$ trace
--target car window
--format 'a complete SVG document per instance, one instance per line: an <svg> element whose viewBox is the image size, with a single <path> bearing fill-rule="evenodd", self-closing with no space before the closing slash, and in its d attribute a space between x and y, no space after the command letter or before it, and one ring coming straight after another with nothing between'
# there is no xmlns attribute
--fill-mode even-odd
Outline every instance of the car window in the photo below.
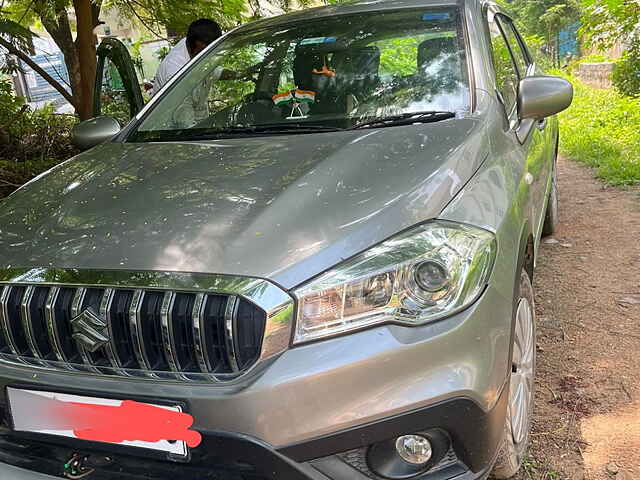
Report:
<svg viewBox="0 0 640 480"><path fill-rule="evenodd" d="M152 109L129 139L134 141L193 137L218 133L228 135L235 133L254 134L258 128L277 125L340 128L350 128L368 119L424 111L468 112L470 94L462 29L457 8L435 8L385 13L373 12L333 17L236 33L230 36L201 59L153 105Z"/></svg>
<svg viewBox="0 0 640 480"><path fill-rule="evenodd" d="M102 81L100 94L101 114L116 118L122 125L126 125L131 119L130 106L123 80L117 67L110 58L105 58L102 74Z"/></svg>
<svg viewBox="0 0 640 480"><path fill-rule="evenodd" d="M516 33L514 24L511 20L503 16L497 16L496 18L505 36L513 57L515 61L520 79L526 76L529 64L528 57L525 51L524 51Z"/></svg>
<svg viewBox="0 0 640 480"><path fill-rule="evenodd" d="M519 78L518 72L505 37L497 21L497 15L490 15L488 23L491 40L492 53L492 57L496 78L496 86L502 97L507 114L510 116L515 112L517 93Z"/></svg>

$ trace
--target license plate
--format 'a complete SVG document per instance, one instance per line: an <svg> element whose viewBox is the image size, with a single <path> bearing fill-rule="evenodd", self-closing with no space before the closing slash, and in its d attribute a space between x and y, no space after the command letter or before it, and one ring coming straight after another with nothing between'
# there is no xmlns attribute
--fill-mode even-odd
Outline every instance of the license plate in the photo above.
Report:
<svg viewBox="0 0 640 480"><path fill-rule="evenodd" d="M171 406L118 400L12 388L8 386L7 390L14 431L19 431L52 435L148 449L179 456L187 456L188 448L185 440L163 439L162 426L176 418L176 413L182 413L182 407L178 405Z"/></svg>

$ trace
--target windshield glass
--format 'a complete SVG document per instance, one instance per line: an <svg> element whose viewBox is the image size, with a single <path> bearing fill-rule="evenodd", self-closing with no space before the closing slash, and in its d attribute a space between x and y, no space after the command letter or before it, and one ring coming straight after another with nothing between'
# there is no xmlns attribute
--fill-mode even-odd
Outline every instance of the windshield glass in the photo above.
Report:
<svg viewBox="0 0 640 480"><path fill-rule="evenodd" d="M266 132L308 132L351 128L375 119L418 112L443 111L456 112L468 110L469 92L462 33L457 8L430 8L396 12L371 12L354 15L336 16L238 33L230 36L202 58L157 102L128 141L152 141L262 134Z"/></svg>

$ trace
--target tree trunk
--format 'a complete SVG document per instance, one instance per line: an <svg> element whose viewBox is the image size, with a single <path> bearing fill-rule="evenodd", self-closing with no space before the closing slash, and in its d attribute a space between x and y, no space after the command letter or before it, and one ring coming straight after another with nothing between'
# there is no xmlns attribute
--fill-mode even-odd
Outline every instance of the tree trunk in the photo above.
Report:
<svg viewBox="0 0 640 480"><path fill-rule="evenodd" d="M75 98L57 81L52 77L26 54L22 51L17 49L14 45L6 40L0 35L0 45L8 50L12 54L18 57L40 75L46 81L52 86L75 108L77 103Z"/></svg>
<svg viewBox="0 0 640 480"><path fill-rule="evenodd" d="M46 1L39 0L33 3L33 8L40 18L45 29L50 35L63 54L65 63L69 76L69 82L72 94L76 100L74 107L79 115L79 106L81 95L81 83L79 67L79 57L74 43L67 12L65 8L61 6L56 6L52 16Z"/></svg>
<svg viewBox="0 0 640 480"><path fill-rule="evenodd" d="M93 111L93 96L96 72L96 49L93 32L94 26L92 3L91 0L73 0L74 7L77 21L77 37L75 42L78 55L81 60L79 64L80 83L81 87L78 114L81 120L85 120L91 118Z"/></svg>
<svg viewBox="0 0 640 480"><path fill-rule="evenodd" d="M98 23L98 18L100 11L102 0L73 0L77 21L78 36L75 42L74 41L67 11L64 6L65 2L57 2L52 6L48 0L33 0L33 8L40 18L45 29L51 36L63 54L69 77L69 82L72 94L75 100L72 104L81 119L90 118L93 110L93 93L95 77L96 59L96 48L93 30Z"/></svg>

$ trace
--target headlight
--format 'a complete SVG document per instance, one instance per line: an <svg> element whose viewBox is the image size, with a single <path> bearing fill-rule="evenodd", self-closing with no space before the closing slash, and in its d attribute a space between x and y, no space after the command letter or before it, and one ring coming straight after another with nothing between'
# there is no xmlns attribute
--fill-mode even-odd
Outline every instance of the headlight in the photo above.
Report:
<svg viewBox="0 0 640 480"><path fill-rule="evenodd" d="M376 324L389 322L417 325L432 321L467 307L481 294L488 280L496 253L495 236L490 232L470 226L440 221L434 221L387 240L329 271L293 292L298 300L297 322L294 342L299 343Z"/></svg>

